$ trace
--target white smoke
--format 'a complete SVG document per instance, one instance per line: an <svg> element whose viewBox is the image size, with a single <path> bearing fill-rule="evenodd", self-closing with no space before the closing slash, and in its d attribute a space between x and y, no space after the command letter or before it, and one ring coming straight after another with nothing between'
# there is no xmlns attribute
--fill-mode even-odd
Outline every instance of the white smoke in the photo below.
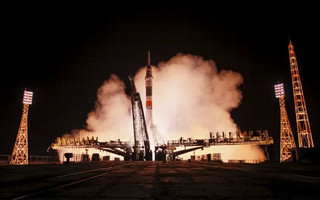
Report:
<svg viewBox="0 0 320 200"><path fill-rule="evenodd" d="M97 96L97 100L95 104L95 109L88 114L87 121L87 128L91 132L83 131L79 133L84 136L89 134L95 137L99 137L99 141L114 140L119 139L129 141L133 134L131 111L131 102L129 97L125 93L125 84L121 81L119 77L115 75L111 75L109 79L104 82L102 86L98 89Z"/></svg>
<svg viewBox="0 0 320 200"><path fill-rule="evenodd" d="M236 131L237 127L230 115L230 111L238 106L242 98L241 92L238 87L243 81L242 77L239 73L223 70L219 72L213 60L206 61L200 56L178 54L167 62L163 62L159 64L158 68L153 67L153 119L161 134L168 139L177 139L181 137L204 138L208 138L210 131L214 132L219 131ZM137 88L143 98L145 97L145 67L139 70L135 77Z"/></svg>

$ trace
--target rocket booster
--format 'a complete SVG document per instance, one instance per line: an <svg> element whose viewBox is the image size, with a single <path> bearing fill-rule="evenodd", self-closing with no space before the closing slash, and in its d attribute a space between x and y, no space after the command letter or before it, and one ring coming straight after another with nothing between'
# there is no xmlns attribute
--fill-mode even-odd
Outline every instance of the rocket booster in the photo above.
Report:
<svg viewBox="0 0 320 200"><path fill-rule="evenodd" d="M151 110L152 108L152 78L153 80L152 73L152 67L150 63L150 51L148 51L148 66L146 68L146 74L145 78L146 88L146 106L147 110Z"/></svg>
<svg viewBox="0 0 320 200"><path fill-rule="evenodd" d="M152 104L152 92L153 82L152 69L150 57L150 51L148 51L148 64L146 67L145 86L146 84L146 124L149 132L153 134L152 135L151 137L154 139L150 141L154 148L156 146L154 145L165 144L163 140L160 136L158 131L156 127L153 123Z"/></svg>

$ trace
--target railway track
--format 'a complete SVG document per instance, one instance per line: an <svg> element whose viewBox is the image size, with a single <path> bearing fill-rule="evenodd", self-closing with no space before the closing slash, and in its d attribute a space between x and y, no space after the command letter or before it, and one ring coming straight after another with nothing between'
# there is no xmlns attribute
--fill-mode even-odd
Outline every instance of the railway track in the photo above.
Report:
<svg viewBox="0 0 320 200"><path fill-rule="evenodd" d="M101 177L106 176L111 173L121 170L126 169L131 169L127 173L128 177L129 176L141 170L149 164L144 162L138 163L133 163L120 163L116 165L112 166L97 168L95 169L85 170L54 176L29 183L15 187L9 187L8 190L12 190L15 194L4 197L3 199L15 199L15 200L31 198L40 198L48 193L53 192L61 189L66 190L70 187L79 184ZM24 191L19 191L18 188L24 188Z"/></svg>

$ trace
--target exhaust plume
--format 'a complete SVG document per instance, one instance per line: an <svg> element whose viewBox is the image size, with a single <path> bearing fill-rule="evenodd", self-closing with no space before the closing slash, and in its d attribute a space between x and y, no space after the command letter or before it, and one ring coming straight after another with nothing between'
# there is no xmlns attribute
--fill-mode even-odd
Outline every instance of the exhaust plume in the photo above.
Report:
<svg viewBox="0 0 320 200"><path fill-rule="evenodd" d="M89 134L90 135L98 137L100 141L113 140L119 139L123 140L128 141L133 137L133 133L131 111L131 104L130 97L125 94L125 85L123 81L121 81L119 77L115 75L111 75L109 79L104 82L102 86L98 89L97 94L97 100L95 104L95 109L89 113L86 121L87 125L86 129L90 131L80 131L81 135L85 136Z"/></svg>
<svg viewBox="0 0 320 200"><path fill-rule="evenodd" d="M153 89L153 106L154 122L157 126L161 134L167 139L177 139L181 137L204 138L208 137L210 131L214 132L219 131L236 131L237 127L230 115L230 111L238 106L242 98L242 94L238 88L243 81L242 77L239 73L223 70L219 72L213 60L206 61L200 56L178 54L167 62L161 62L158 67L153 69L154 82ZM140 93L142 97L145 97L145 83L144 79L145 71L145 67L139 70L135 77L137 89Z"/></svg>

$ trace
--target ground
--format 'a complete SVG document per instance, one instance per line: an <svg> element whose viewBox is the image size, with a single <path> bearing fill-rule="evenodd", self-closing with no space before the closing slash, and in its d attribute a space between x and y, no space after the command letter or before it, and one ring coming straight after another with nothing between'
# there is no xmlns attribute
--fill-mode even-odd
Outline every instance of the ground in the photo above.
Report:
<svg viewBox="0 0 320 200"><path fill-rule="evenodd" d="M62 165L55 164L47 165L8 166L0 166L0 199L110 199L193 199L318 199L317 195L320 188L320 165L289 163L234 164L228 163L206 162L195 161L190 163L182 161L168 162L123 162L103 162Z"/></svg>

